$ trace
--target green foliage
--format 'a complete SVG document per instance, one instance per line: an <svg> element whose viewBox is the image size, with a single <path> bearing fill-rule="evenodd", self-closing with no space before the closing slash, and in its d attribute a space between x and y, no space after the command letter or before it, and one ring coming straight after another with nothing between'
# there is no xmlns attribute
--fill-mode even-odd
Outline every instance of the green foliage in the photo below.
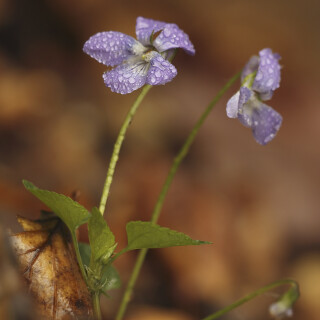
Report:
<svg viewBox="0 0 320 320"><path fill-rule="evenodd" d="M100 287L100 291L104 293L109 290L119 288L121 285L121 281L119 275L117 271L111 264L108 264L102 268L101 278L99 282L101 283ZM85 243L79 243L79 249L83 264L87 267L87 270L89 267L91 254L91 250L89 245Z"/></svg>
<svg viewBox="0 0 320 320"><path fill-rule="evenodd" d="M90 245L86 243L79 242L78 245L79 245L79 249L83 265L86 265L84 266L89 267L90 261L91 252Z"/></svg>
<svg viewBox="0 0 320 320"><path fill-rule="evenodd" d="M180 232L175 231L149 222L137 221L130 221L126 226L127 235L128 239L128 246L124 249L127 251L136 249L149 248L160 248L176 246L197 245L206 244L210 244L210 242L202 241L198 240L194 240L185 234Z"/></svg>
<svg viewBox="0 0 320 320"><path fill-rule="evenodd" d="M60 194L50 191L40 189L35 186L29 181L23 180L23 183L26 189L30 192L53 211L67 226L70 230L72 232L81 225L87 222L91 214L82 206L79 203L64 195Z"/></svg>
<svg viewBox="0 0 320 320"><path fill-rule="evenodd" d="M109 290L118 288L121 286L121 282L120 277L115 267L110 264L107 264L103 269L102 274L101 281L103 285L101 289L101 291L106 293Z"/></svg>
<svg viewBox="0 0 320 320"><path fill-rule="evenodd" d="M115 238L112 232L101 214L97 208L93 208L88 224L89 239L91 248L91 264L96 262L102 258L105 262L112 254L115 248Z"/></svg>

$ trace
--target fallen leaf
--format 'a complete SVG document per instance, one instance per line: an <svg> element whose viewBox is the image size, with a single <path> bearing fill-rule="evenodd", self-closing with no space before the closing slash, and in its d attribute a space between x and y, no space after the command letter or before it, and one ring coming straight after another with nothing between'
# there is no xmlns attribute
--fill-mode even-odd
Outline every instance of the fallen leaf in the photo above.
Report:
<svg viewBox="0 0 320 320"><path fill-rule="evenodd" d="M27 283L30 292L34 298L37 311L44 319L64 320L71 319L92 319L92 304L90 294L82 277L80 269L77 262L69 231L63 223L58 217L54 217L43 220L32 221L21 217L17 217L19 222L23 228L24 232L12 235L11 238L13 247L18 259L23 276Z"/></svg>
<svg viewBox="0 0 320 320"><path fill-rule="evenodd" d="M30 297L27 296L27 292L19 273L17 264L9 242L7 234L2 226L0 220L0 319L5 319L16 320L20 319L29 320L34 320L38 319L34 311Z"/></svg>

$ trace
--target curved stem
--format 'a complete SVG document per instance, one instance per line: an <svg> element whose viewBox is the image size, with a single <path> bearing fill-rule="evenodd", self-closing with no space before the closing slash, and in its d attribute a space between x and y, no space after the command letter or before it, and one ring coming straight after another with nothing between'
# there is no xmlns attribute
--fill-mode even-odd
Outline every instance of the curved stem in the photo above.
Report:
<svg viewBox="0 0 320 320"><path fill-rule="evenodd" d="M209 104L205 110L196 123L174 160L170 170L162 188L156 203L150 221L153 223L157 223L166 195L176 172L179 166L184 158L188 153L189 149L202 125L213 108L226 91L229 89L240 76L242 72L239 72L229 80L226 84L218 93L215 97ZM115 320L121 320L126 310L128 304L130 300L133 289L136 281L138 277L148 249L142 249L139 253L126 289L120 306Z"/></svg>
<svg viewBox="0 0 320 320"><path fill-rule="evenodd" d="M274 282L249 294L247 295L243 298L239 300L209 316L201 320L213 320L218 318L228 312L245 303L251 300L257 296L262 294L274 288L284 285L289 284L298 292L298 284L294 281L289 279L287 280L282 280Z"/></svg>
<svg viewBox="0 0 320 320"><path fill-rule="evenodd" d="M85 271L81 256L79 249L79 247L75 232L71 232L71 235L75 251L77 260L79 265L82 276L87 285L88 285L88 282L87 275Z"/></svg>
<svg viewBox="0 0 320 320"><path fill-rule="evenodd" d="M94 319L97 320L101 320L102 318L100 304L100 296L99 292L95 292L94 294L93 292L93 303Z"/></svg>
<svg viewBox="0 0 320 320"><path fill-rule="evenodd" d="M140 104L152 86L147 84L142 90L140 94L137 98L134 103L131 107L122 125L117 138L116 142L115 142L113 151L108 169L106 178L103 189L99 207L99 212L103 215L104 213L109 194L110 188L112 182L115 169L118 160L121 147L127 130Z"/></svg>

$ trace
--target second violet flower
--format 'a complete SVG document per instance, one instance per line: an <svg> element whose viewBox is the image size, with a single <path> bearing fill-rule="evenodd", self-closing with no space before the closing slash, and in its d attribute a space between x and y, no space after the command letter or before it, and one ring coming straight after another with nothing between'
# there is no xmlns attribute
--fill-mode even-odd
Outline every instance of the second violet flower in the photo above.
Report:
<svg viewBox="0 0 320 320"><path fill-rule="evenodd" d="M126 94L138 89L145 84L156 85L164 84L172 80L177 74L177 70L166 58L170 57L175 48L181 48L191 55L195 54L195 50L193 45L190 41L188 35L181 30L176 24L162 22L150 19L146 19L138 16L136 24L136 30L137 40L132 37L119 32L111 31L98 33L91 37L84 45L83 51L99 62L109 66L116 66L115 68L102 74L106 86L110 87L112 91L117 93Z"/></svg>
<svg viewBox="0 0 320 320"><path fill-rule="evenodd" d="M273 53L271 49L267 48L260 51L259 56L253 56L248 62L242 71L241 80L241 89L228 101L226 110L228 118L238 118L243 125L252 129L253 136L259 144L264 145L271 141L275 136L281 126L282 120L281 115L272 108L262 102L271 99L274 91L279 87L280 81L280 66L278 61L280 57L277 53Z"/></svg>

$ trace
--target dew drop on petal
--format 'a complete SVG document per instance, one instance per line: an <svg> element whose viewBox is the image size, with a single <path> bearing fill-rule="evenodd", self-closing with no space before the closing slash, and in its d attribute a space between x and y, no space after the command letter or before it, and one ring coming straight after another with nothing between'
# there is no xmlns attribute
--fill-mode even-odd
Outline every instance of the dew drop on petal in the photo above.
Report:
<svg viewBox="0 0 320 320"><path fill-rule="evenodd" d="M171 33L170 29L166 29L168 28L164 29L164 34L167 38L168 37L172 34Z"/></svg>
<svg viewBox="0 0 320 320"><path fill-rule="evenodd" d="M149 26L149 24L148 23L144 21L140 21L139 23L139 27L142 28L148 28Z"/></svg>
<svg viewBox="0 0 320 320"><path fill-rule="evenodd" d="M272 79L270 79L268 80L266 85L269 87L271 87L274 82L274 80Z"/></svg>
<svg viewBox="0 0 320 320"><path fill-rule="evenodd" d="M258 73L255 79L256 80L258 81L262 79L263 75L261 72L258 72Z"/></svg>
<svg viewBox="0 0 320 320"><path fill-rule="evenodd" d="M159 78L161 75L161 73L158 69L155 73L155 76Z"/></svg>
<svg viewBox="0 0 320 320"><path fill-rule="evenodd" d="M132 76L129 80L129 83L133 84L134 82L135 84L135 80Z"/></svg>

